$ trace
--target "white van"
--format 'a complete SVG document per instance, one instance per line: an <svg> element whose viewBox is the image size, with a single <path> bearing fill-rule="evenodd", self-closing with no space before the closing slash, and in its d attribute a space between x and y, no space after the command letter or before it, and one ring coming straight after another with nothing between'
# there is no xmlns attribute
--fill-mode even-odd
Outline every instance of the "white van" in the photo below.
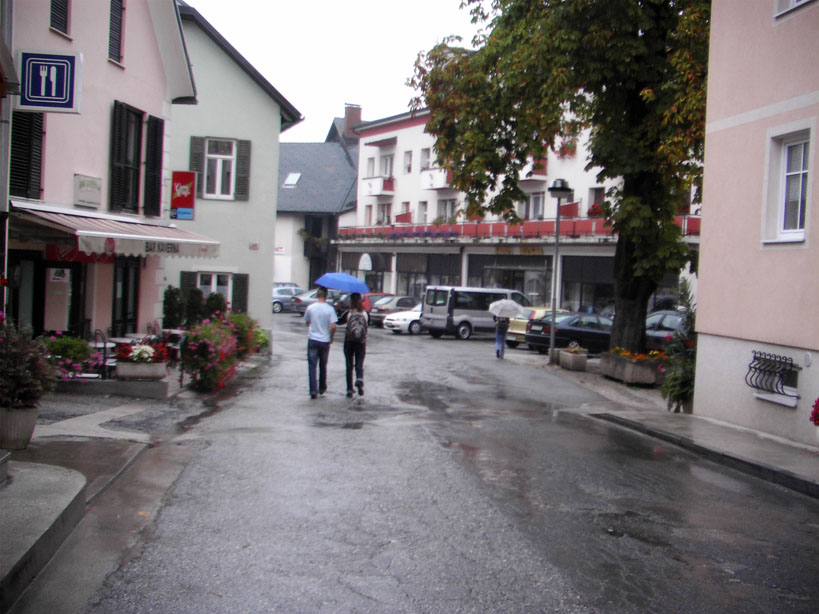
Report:
<svg viewBox="0 0 819 614"><path fill-rule="evenodd" d="M489 304L502 299L510 299L524 306L530 306L530 301L519 291L500 288L487 288L444 286L427 286L422 307L421 324L422 328L428 331L433 338L439 338L444 334L453 334L460 339L468 339L474 331L495 331L495 318L488 310Z"/></svg>

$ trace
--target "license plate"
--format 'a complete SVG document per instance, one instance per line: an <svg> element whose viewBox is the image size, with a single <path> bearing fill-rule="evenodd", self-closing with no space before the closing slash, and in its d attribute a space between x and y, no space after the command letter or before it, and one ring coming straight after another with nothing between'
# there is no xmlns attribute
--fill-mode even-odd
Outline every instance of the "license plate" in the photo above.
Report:
<svg viewBox="0 0 819 614"><path fill-rule="evenodd" d="M543 326L539 325L533 325L530 330L532 332L542 332L543 330Z"/></svg>

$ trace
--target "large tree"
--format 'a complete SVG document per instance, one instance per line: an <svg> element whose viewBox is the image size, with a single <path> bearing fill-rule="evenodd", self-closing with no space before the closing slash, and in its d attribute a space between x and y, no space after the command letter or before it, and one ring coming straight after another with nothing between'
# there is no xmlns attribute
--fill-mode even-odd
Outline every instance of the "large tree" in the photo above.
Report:
<svg viewBox="0 0 819 614"><path fill-rule="evenodd" d="M474 50L462 49L450 38L419 57L410 83L420 92L412 105L430 110L427 130L435 136L438 161L452 170L453 184L464 192L470 214L484 208L514 220L514 205L525 197L517 181L529 155L538 156L589 128L588 168L599 167L598 181L617 179L619 187L610 193L603 210L618 236L615 263L615 321L611 344L640 352L644 347L644 324L648 299L668 272L678 272L690 256L673 217L690 202L690 193L701 181L710 0L462 0L472 11L473 19L486 21L485 33L476 38Z"/></svg>

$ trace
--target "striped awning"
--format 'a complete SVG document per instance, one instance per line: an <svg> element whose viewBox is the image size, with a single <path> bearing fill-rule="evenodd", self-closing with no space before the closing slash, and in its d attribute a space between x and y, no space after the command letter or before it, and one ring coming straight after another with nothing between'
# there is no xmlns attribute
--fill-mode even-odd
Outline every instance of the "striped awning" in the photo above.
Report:
<svg viewBox="0 0 819 614"><path fill-rule="evenodd" d="M219 254L220 242L173 226L145 221L132 221L123 216L117 216L78 211L59 211L60 207L35 204L11 200L11 218L37 224L75 236L79 250L88 254L102 254L130 256L162 256L204 258L216 258Z"/></svg>

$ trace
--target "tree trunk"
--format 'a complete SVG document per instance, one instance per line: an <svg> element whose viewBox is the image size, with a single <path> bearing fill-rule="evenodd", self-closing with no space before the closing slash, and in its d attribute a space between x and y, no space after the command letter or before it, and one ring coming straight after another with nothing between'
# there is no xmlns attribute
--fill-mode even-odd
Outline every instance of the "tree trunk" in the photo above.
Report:
<svg viewBox="0 0 819 614"><path fill-rule="evenodd" d="M645 352L645 324L648 300L657 288L657 283L646 276L635 277L633 264L634 246L632 241L620 233L615 259L615 315L610 344L611 348L620 347L633 352Z"/></svg>

